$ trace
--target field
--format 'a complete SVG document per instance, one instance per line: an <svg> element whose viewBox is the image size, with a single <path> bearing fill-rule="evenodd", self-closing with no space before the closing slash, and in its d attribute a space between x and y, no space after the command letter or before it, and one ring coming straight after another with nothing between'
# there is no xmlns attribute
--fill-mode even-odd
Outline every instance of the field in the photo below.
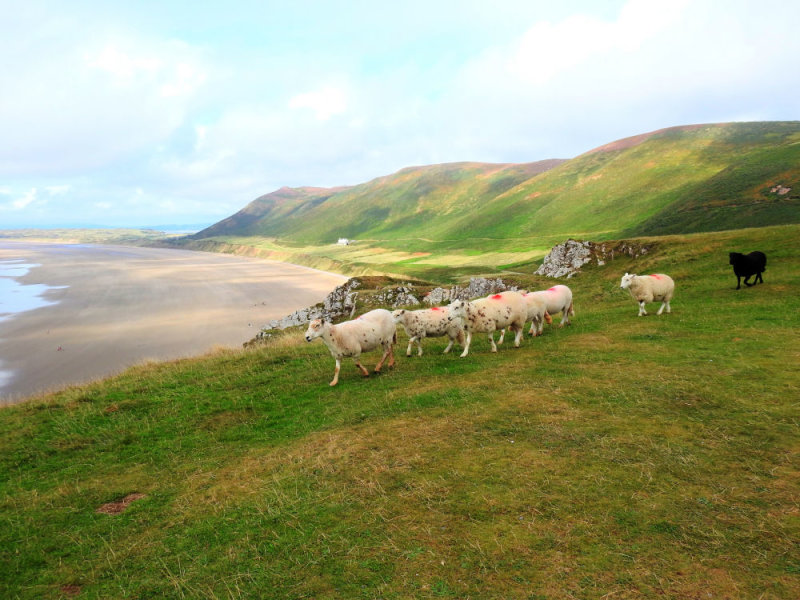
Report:
<svg viewBox="0 0 800 600"><path fill-rule="evenodd" d="M800 262L796 250L800 226L784 226L658 238L655 250L636 261L623 257L569 279L577 313L570 328L546 327L544 336L492 354L483 335L475 339L468 358L441 354L445 340L426 340L424 357L404 357L406 336L400 332L396 367L364 379L345 361L338 387L328 388L334 361L320 342L306 344L298 330L288 331L256 349L219 352L195 359L140 366L112 379L66 390L0 411L0 593L2 598L710 598L800 598ZM677 285L672 315L637 317L637 304L617 286L624 271L670 273ZM726 253L758 249L769 255L763 284L737 291ZM510 276L529 287L548 287L553 281L535 277L521 260Z"/></svg>

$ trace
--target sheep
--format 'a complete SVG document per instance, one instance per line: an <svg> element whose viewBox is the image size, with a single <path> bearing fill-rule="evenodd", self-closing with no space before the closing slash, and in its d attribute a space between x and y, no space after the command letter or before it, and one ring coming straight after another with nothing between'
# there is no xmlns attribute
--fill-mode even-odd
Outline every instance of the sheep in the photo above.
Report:
<svg viewBox="0 0 800 600"><path fill-rule="evenodd" d="M544 317L548 324L552 324L552 315L557 315L560 311L562 318L559 327L563 327L571 324L570 317L575 315L572 292L568 286L560 284L545 290L530 292L530 294L545 301L546 313ZM543 324L539 324L538 333L541 334L543 329Z"/></svg>
<svg viewBox="0 0 800 600"><path fill-rule="evenodd" d="M395 323L403 326L409 338L406 356L411 356L412 346L415 341L418 347L418 356L422 356L423 352L421 338L448 336L450 341L443 353L448 353L456 341L463 346L464 342L464 329L460 319L451 320L449 308L445 307L431 307L433 308L411 311L403 309L396 310L392 313Z"/></svg>
<svg viewBox="0 0 800 600"><path fill-rule="evenodd" d="M543 324L546 318L549 318L546 308L546 304L543 298L533 292L521 291L527 307L527 320L531 321L531 325L529 330L529 334L535 337L542 334ZM498 346L503 343L506 330L505 327L501 332L498 342Z"/></svg>
<svg viewBox="0 0 800 600"><path fill-rule="evenodd" d="M461 318L466 332L466 342L461 357L467 357L473 333L487 333L492 347L492 352L497 352L497 347L494 340L494 332L508 326L515 332L515 347L519 347L528 312L524 298L519 292L508 291L471 301L457 300L449 305L452 320Z"/></svg>
<svg viewBox="0 0 800 600"><path fill-rule="evenodd" d="M541 296L533 292L522 292L528 309L528 318L531 322L531 326L528 333L534 337L542 334L544 321L548 318L550 322L553 322L547 309L547 304Z"/></svg>
<svg viewBox="0 0 800 600"><path fill-rule="evenodd" d="M642 316L646 315L645 304L650 302L661 301L662 304L656 315L661 315L665 308L667 313L671 313L670 302L674 293L674 282L671 277L665 274L656 274L641 276L627 273L621 278L620 289L628 289L631 295L639 304L639 311L638 316Z"/></svg>
<svg viewBox="0 0 800 600"><path fill-rule="evenodd" d="M766 266L766 258L765 254L759 251L755 251L746 255L736 252L729 253L729 264L733 266L734 273L737 277L737 291L741 286L741 279L744 278L744 283L749 287L763 281L762 274ZM752 284L748 282L749 278L755 274L756 278Z"/></svg>
<svg viewBox="0 0 800 600"><path fill-rule="evenodd" d="M356 319L335 325L326 320L318 319L311 321L305 334L306 341L310 342L320 336L335 360L335 371L330 386L336 386L343 357L352 357L357 367L365 377L370 375L360 362L359 358L362 352L366 352L381 346L384 352L373 372L379 373L387 356L389 359L388 366L392 367L394 363L393 346L396 341L396 326L391 313L384 309L376 309L362 315Z"/></svg>

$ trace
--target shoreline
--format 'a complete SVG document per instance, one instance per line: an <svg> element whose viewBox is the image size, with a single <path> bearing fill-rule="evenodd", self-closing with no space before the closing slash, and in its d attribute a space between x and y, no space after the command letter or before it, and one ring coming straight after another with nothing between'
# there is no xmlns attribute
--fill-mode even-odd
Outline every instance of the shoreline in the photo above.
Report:
<svg viewBox="0 0 800 600"><path fill-rule="evenodd" d="M203 355L216 347L239 347L254 336L264 323L320 301L348 277L303 266L268 260L178 249L108 245L23 242L0 240L0 261L21 259L37 265L15 280L23 285L48 285L41 298L54 303L11 315L0 323L0 406L19 403L44 393L105 378L143 362L170 360Z"/></svg>

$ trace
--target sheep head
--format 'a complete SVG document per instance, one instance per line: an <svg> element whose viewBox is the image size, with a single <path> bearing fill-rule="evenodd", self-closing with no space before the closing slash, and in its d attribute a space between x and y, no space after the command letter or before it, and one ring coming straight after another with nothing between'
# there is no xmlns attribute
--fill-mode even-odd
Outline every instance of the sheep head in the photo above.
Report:
<svg viewBox="0 0 800 600"><path fill-rule="evenodd" d="M630 274L626 272L622 278L620 284L620 289L628 289L630 286L633 280L636 276L635 274Z"/></svg>
<svg viewBox="0 0 800 600"><path fill-rule="evenodd" d="M325 329L331 325L322 319L317 319L311 321L305 333L305 338L308 343L324 334Z"/></svg>

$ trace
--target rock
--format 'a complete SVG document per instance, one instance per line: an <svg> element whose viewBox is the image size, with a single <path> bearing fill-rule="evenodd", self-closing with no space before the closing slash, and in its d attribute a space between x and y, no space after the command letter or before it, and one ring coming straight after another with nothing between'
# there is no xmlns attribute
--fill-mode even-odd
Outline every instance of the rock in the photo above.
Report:
<svg viewBox="0 0 800 600"><path fill-rule="evenodd" d="M480 278L471 278L468 286L462 287L457 285L450 288L443 288L439 287L434 289L423 298L424 302L429 305L437 305L451 302L457 299L467 300L478 297L485 296L503 291L512 290L517 290L516 286L509 287L500 278L494 279L488 279Z"/></svg>
<svg viewBox="0 0 800 600"><path fill-rule="evenodd" d="M581 242L569 239L567 241L552 248L550 252L546 255L541 266L537 270L534 274L555 277L572 276L575 272L579 271L582 266L591 260L592 252L591 248L592 242L585 241Z"/></svg>
<svg viewBox="0 0 800 600"><path fill-rule="evenodd" d="M552 248L535 274L551 277L565 277L570 278L580 271L585 264L593 262L599 266L603 266L608 261L621 254L634 258L644 255L650 250L649 246L624 241L620 242L597 243L589 241L568 240Z"/></svg>

